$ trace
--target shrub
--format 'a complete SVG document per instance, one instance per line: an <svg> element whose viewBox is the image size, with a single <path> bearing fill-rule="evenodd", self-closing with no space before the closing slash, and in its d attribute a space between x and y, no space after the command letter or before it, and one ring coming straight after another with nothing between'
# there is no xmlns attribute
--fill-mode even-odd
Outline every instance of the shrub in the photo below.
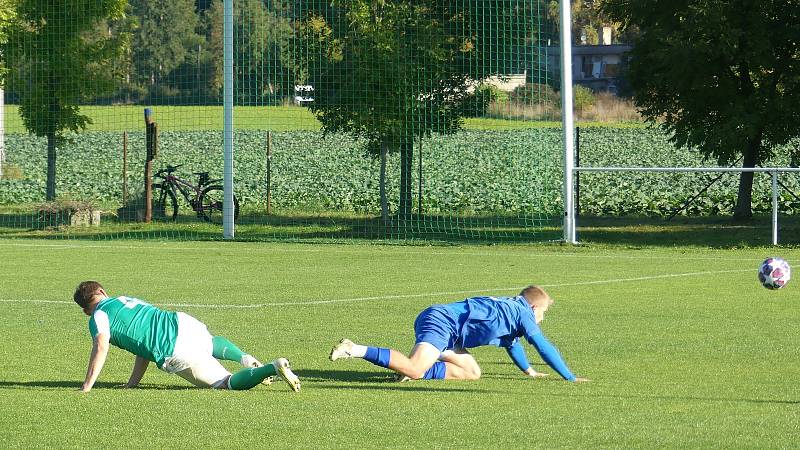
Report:
<svg viewBox="0 0 800 450"><path fill-rule="evenodd" d="M560 96L552 87L546 84L529 83L517 88L509 94L509 101L516 103L526 105L545 103L550 104L556 104L560 105Z"/></svg>
<svg viewBox="0 0 800 450"><path fill-rule="evenodd" d="M65 225L82 226L95 225L99 224L99 214L95 214L96 209L95 205L91 202L68 200L56 200L58 201L48 202L41 205L37 208L36 221L36 228L57 227Z"/></svg>
<svg viewBox="0 0 800 450"><path fill-rule="evenodd" d="M23 172L21 168L13 164L3 163L2 166L2 176L0 179L7 180L23 180L24 178Z"/></svg>
<svg viewBox="0 0 800 450"><path fill-rule="evenodd" d="M584 86L578 85L573 86L573 98L574 108L580 112L591 109L595 105L596 101L595 95L592 90Z"/></svg>

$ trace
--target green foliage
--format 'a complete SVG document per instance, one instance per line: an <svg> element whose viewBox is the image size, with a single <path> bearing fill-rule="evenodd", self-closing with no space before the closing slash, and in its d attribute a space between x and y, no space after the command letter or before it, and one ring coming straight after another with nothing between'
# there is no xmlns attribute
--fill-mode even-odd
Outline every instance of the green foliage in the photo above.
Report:
<svg viewBox="0 0 800 450"><path fill-rule="evenodd" d="M294 79L290 46L294 35L290 20L280 8L279 2L265 2L261 0L245 0L234 2L234 33L236 45L234 47L234 100L237 105L276 105L293 95ZM223 54L223 2L219 1L212 4L204 19L206 30L206 46L213 51L209 53L213 68L205 68L214 71L212 75L206 77L217 91L221 90L222 84Z"/></svg>
<svg viewBox="0 0 800 450"><path fill-rule="evenodd" d="M361 0L347 0L331 4L313 1L305 5L306 14L298 24L301 50L297 54L302 60L295 62L299 76L315 87L315 100L310 106L328 133L347 133L365 140L367 151L378 154L385 148L401 152L401 191L399 209L404 216L410 213L413 146L416 139L434 133L451 134L461 129L464 117L484 111L488 101L470 94L469 84L495 74L505 74L509 69L496 61L514 61L504 53L517 51L522 47L512 44L522 42L535 33L531 23L535 15L524 6L502 2L493 8L485 8L473 2L407 1L390 2Z"/></svg>
<svg viewBox="0 0 800 450"><path fill-rule="evenodd" d="M571 33L574 44L579 45L583 44L590 45L596 45L600 43L600 37L604 27L612 27L612 43L619 43L619 36L624 33L624 30L620 30L620 26L604 14L603 10L599 7L603 0L566 0L571 2L571 6L572 28ZM558 27L560 16L560 0L550 0L547 6L548 16Z"/></svg>
<svg viewBox="0 0 800 450"><path fill-rule="evenodd" d="M547 104L560 105L560 94L547 84L527 83L523 86L517 87L509 94L509 100L513 102L525 105L540 104L540 103Z"/></svg>
<svg viewBox="0 0 800 450"><path fill-rule="evenodd" d="M4 45L7 42L9 30L15 21L16 13L16 5L18 0L0 0L0 46ZM6 59L4 54L0 51L0 86L2 86L2 77L4 76L6 69Z"/></svg>
<svg viewBox="0 0 800 450"><path fill-rule="evenodd" d="M424 211L443 214L482 213L513 214L537 212L556 216L561 209L561 133L556 127L509 131L465 131L447 136L435 135L424 141ZM364 142L336 133L323 138L318 132L294 131L273 133L272 207L285 210L326 211L372 214L380 211L378 191L378 161L360 157ZM580 204L583 215L642 215L663 216L671 213L716 178L718 174L581 173ZM582 166L702 166L705 162L701 153L674 150L666 137L658 131L639 128L581 128L580 156ZM121 145L118 133L83 133L60 161L59 190L70 190L74 198L94 200L115 207L121 202ZM221 132L162 132L160 154L155 166L186 164L179 174L193 181L192 171L209 170L213 178L222 177L222 159L219 152ZM244 210L265 208L265 132L245 131L236 132L235 189ZM9 161L19 167L28 178L18 181L0 181L0 204L39 202L44 200L43 160L38 156L41 140L12 133L6 142L16 150L9 154ZM736 197L737 174L728 174L710 188L683 214L695 215L731 215ZM143 137L139 134L129 135L129 187L142 186ZM780 190L780 210L786 214L800 214L800 203L790 192L800 195L800 176L785 174L780 179L789 188ZM754 209L759 212L771 211L770 177L761 174L756 180ZM389 157L387 188L391 199L399 196L399 158L395 155ZM781 167L790 164L787 158L777 158L770 163Z"/></svg>
<svg viewBox="0 0 800 450"><path fill-rule="evenodd" d="M133 68L132 83L140 86L156 100L161 96L175 96L174 92L170 93L170 88L174 90L180 88L180 82L176 85L164 79L191 57L197 58L196 49L202 42L201 36L196 33L200 17L195 13L195 0L129 0L130 13L138 22L133 32L132 47Z"/></svg>
<svg viewBox="0 0 800 450"><path fill-rule="evenodd" d="M744 166L753 167L771 158L777 148L800 134L800 67L795 63L797 56L798 28L792 24L800 22L800 9L792 2L765 2L757 0L671 2L663 0L605 0L603 11L626 26L637 26L642 32L633 43L628 79L634 91L636 105L645 117L670 133L676 146L695 148L722 164L730 164L742 157ZM742 176L742 196L738 199L737 214L744 217L750 214L750 175Z"/></svg>
<svg viewBox="0 0 800 450"><path fill-rule="evenodd" d="M9 59L14 61L9 79L10 88L21 97L20 114L27 129L38 136L54 136L61 140L64 131L78 131L84 129L89 122L88 117L79 113L79 105L111 91L121 76L116 65L127 49L127 35L97 35L98 27L108 20L123 18L125 0L85 0L78 2L56 2L41 0L19 0L19 21L12 32L8 49Z"/></svg>
<svg viewBox="0 0 800 450"><path fill-rule="evenodd" d="M573 107L578 111L582 111L590 108L596 104L596 98L594 92L590 89L584 86L579 85L575 85L573 88Z"/></svg>
<svg viewBox="0 0 800 450"><path fill-rule="evenodd" d="M8 50L10 65L9 86L20 98L19 112L26 130L38 136L47 137L47 196L49 201L55 199L56 169L56 147L64 142L65 132L75 132L85 129L91 118L80 113L79 105L90 102L99 96L110 94L123 74L118 62L122 60L127 49L128 37L125 33L112 34L110 23L124 17L125 0L84 0L76 1L20 0L17 21L10 36Z"/></svg>

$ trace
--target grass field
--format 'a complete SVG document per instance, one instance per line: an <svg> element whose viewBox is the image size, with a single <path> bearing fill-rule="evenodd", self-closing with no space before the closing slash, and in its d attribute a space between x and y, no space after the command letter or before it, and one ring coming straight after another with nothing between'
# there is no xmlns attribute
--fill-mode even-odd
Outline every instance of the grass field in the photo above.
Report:
<svg viewBox="0 0 800 450"><path fill-rule="evenodd" d="M799 280L774 293L759 286L755 276L757 265L773 249L757 248L714 250L687 246L630 248L612 245L427 246L128 241L105 242L0 240L0 333L4 338L0 384L0 444L3 448L58 447L167 447L484 448L779 448L796 447L800 427ZM134 358L113 348L96 389L86 396L76 391L84 376L90 347L86 318L70 300L73 287L82 279L100 279L111 293L137 296L164 307L186 311L263 360L286 355L303 381L303 392L294 395L281 384L238 393L201 390L151 367L138 390L118 390L111 387L126 381ZM575 385L554 379L535 380L522 377L501 349L483 347L474 352L485 373L481 381L392 383L390 373L359 360L328 362L326 353L341 337L408 350L413 343L412 321L424 306L480 294L511 295L532 281L545 286L557 301L541 326L576 374L590 378L592 383ZM800 249L781 249L780 254L792 262L800 261ZM552 373L529 347L528 353L537 370Z"/></svg>
<svg viewBox="0 0 800 450"><path fill-rule="evenodd" d="M308 108L295 106L236 106L234 110L234 125L237 130L269 130L274 131L319 130L321 125ZM198 130L223 130L223 106L184 106L156 105L151 108L161 131ZM90 117L92 122L86 129L90 131L131 131L144 129L143 111L146 106L136 105L117 105L113 106L80 106L80 113ZM526 120L487 118L467 118L465 122L465 129L518 129L561 126L559 121L549 122ZM17 105L5 105L5 133L26 133ZM622 122L614 125L616 127L643 127L643 123L633 122ZM608 125L594 122L580 122L579 126Z"/></svg>

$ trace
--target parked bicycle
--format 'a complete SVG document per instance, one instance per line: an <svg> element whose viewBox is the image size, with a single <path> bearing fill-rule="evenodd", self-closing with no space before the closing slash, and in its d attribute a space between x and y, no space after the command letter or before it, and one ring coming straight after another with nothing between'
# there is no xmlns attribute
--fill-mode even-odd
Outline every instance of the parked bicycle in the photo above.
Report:
<svg viewBox="0 0 800 450"><path fill-rule="evenodd" d="M197 186L173 174L182 165L174 166L169 166L159 171L153 176L162 179L152 185L153 211L153 217L158 219L175 220L178 214L178 204L176 192L180 192L197 216L208 222L222 224L224 192L223 187L217 183L223 180L217 179L209 179L209 172L194 172L198 177ZM239 210L239 201L234 194L234 218L238 218Z"/></svg>

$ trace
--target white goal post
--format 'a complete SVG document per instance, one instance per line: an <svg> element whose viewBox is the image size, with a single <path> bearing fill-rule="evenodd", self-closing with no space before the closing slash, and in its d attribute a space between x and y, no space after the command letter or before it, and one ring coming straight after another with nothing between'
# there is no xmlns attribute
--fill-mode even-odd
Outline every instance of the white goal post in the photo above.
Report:
<svg viewBox="0 0 800 450"><path fill-rule="evenodd" d="M778 174L783 172L792 173L800 173L800 168L772 167L774 168L731 168L709 167L678 167L666 168L644 167L572 167L572 174L568 177L571 181L577 172L659 172L663 173L696 172L739 172L770 173L772 180L771 188L772 194L772 245L778 245ZM569 225L571 231L569 237L565 238L567 242L575 244L577 243L575 232L575 212L574 201L570 201L568 210L565 217L572 219ZM574 196L574 187L570 184L569 192ZM568 226L565 219L565 235L567 234Z"/></svg>

